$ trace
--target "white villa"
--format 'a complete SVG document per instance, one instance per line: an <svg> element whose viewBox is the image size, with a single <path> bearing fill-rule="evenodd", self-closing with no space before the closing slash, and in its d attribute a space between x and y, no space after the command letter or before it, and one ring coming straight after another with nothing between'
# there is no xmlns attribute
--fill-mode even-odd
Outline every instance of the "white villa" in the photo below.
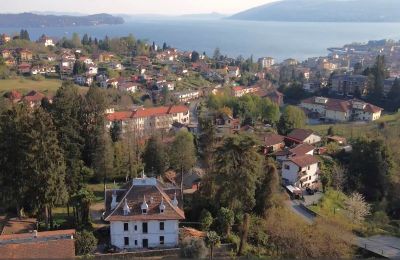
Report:
<svg viewBox="0 0 400 260"><path fill-rule="evenodd" d="M126 184L126 186L120 189L106 191L105 208L106 206L105 221L110 222L110 232L111 244L121 249L163 248L169 248L178 246L179 240L179 221L185 219L185 215L177 198L177 193L180 190L175 187L166 188L154 178L148 178L145 175L141 178L136 178Z"/></svg>

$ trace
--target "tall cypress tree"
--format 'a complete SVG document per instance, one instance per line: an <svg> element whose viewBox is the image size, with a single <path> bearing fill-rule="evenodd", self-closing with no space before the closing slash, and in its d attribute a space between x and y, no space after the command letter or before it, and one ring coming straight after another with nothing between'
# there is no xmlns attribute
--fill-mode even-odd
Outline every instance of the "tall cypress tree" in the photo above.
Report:
<svg viewBox="0 0 400 260"><path fill-rule="evenodd" d="M81 135L81 126L79 122L79 116L81 100L78 90L71 82L65 82L57 92L53 100L50 110L56 127L58 132L58 141L64 152L66 164L66 173L67 177L66 179L69 196L77 192L82 186L82 180L81 171L84 163L81 160L84 141L83 137Z"/></svg>
<svg viewBox="0 0 400 260"><path fill-rule="evenodd" d="M53 227L52 209L57 205L65 203L67 198L67 192L65 182L65 163L62 149L60 148L57 137L57 132L50 115L41 108L37 108L32 115L31 127L30 131L27 135L28 148L25 152L28 170L31 175L32 180L29 186L29 193L32 200L31 204L44 213L44 217L47 228Z"/></svg>

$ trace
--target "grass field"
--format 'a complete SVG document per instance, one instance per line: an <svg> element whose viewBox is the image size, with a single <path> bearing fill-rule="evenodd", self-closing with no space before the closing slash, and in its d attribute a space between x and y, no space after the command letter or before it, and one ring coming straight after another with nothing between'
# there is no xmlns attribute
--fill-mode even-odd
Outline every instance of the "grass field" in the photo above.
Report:
<svg viewBox="0 0 400 260"><path fill-rule="evenodd" d="M43 93L44 94L54 94L61 85L63 81L56 79L47 79L39 81L35 81L30 79L24 78L18 78L14 79L0 80L0 94L2 95L6 92L13 90L17 90L23 94L29 93L32 89ZM86 92L88 88L86 87L79 87L81 91Z"/></svg>
<svg viewBox="0 0 400 260"><path fill-rule="evenodd" d="M310 129L321 135L326 135L329 128L332 127L336 135L343 136L347 138L353 138L364 137L375 132L379 130L379 125L382 123L386 124L390 128L399 127L400 123L400 112L395 114L390 114L384 115L378 120L374 122L358 122L344 123L330 124L312 125L308 125L306 128Z"/></svg>

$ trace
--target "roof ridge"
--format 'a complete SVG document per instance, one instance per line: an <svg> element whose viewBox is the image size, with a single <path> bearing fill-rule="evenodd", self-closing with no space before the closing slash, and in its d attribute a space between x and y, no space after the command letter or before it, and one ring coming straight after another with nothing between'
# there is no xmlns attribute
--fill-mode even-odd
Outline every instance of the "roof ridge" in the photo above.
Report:
<svg viewBox="0 0 400 260"><path fill-rule="evenodd" d="M114 209L105 219L105 221L109 221L107 219L114 214L117 209L118 209L121 204L126 198L129 193L132 189L134 185L131 185L128 191L126 192L125 193L123 197Z"/></svg>
<svg viewBox="0 0 400 260"><path fill-rule="evenodd" d="M156 186L157 190L158 190L167 202L176 213L183 218L185 218L184 213L179 207L175 207L172 205L170 197L162 190L160 188L157 184Z"/></svg>

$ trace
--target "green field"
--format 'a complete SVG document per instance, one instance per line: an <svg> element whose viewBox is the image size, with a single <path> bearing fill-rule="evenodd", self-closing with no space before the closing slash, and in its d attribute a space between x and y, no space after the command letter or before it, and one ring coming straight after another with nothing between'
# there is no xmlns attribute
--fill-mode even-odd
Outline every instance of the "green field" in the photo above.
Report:
<svg viewBox="0 0 400 260"><path fill-rule="evenodd" d="M2 95L9 91L16 90L24 94L29 93L32 89L43 93L44 94L54 94L61 85L63 81L56 79L47 79L39 81L35 81L30 79L24 78L15 78L17 79L12 79L0 80L0 94ZM84 92L86 92L88 88L84 87L79 88Z"/></svg>
<svg viewBox="0 0 400 260"><path fill-rule="evenodd" d="M358 122L344 123L330 124L312 125L308 125L306 128L310 129L321 135L326 135L329 128L332 127L336 135L345 136L343 137L354 139L352 138L364 137L368 135L373 134L379 131L380 124L384 123L388 129L397 129L400 125L400 112L395 114L388 114L384 115L378 120L374 122Z"/></svg>

